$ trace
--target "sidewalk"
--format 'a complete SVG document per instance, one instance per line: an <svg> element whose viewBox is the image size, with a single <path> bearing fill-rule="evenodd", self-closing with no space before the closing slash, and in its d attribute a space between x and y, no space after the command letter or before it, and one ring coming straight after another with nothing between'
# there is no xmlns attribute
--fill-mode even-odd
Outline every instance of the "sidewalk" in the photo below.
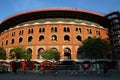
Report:
<svg viewBox="0 0 120 80"><path fill-rule="evenodd" d="M78 74L74 75L76 74L72 75L71 75L68 71L66 75L66 72L62 72L62 71L57 74L59 75L54 75L54 74L50 72L46 72L45 74L41 74L40 72L32 73L34 72L26 72L26 74L25 74L22 72L18 72L17 74L11 73L0 73L0 80L120 80L120 71L109 71L109 76L108 77L104 77L102 72L98 75L96 75L96 72L89 72L85 75L84 76L83 72L78 72Z"/></svg>

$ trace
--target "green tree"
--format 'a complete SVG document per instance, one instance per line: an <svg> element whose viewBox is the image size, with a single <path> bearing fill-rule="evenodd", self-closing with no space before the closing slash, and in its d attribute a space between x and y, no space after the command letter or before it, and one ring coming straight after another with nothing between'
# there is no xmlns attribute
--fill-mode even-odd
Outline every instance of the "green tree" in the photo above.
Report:
<svg viewBox="0 0 120 80"><path fill-rule="evenodd" d="M9 59L13 59L17 56L15 56L14 48L10 50L10 52Z"/></svg>
<svg viewBox="0 0 120 80"><path fill-rule="evenodd" d="M28 50L28 52L27 50L24 56L24 59L28 61L30 61L32 57L32 53Z"/></svg>
<svg viewBox="0 0 120 80"><path fill-rule="evenodd" d="M26 53L25 49L24 49L20 47L15 47L17 48L13 48L12 51L16 54L13 54L12 58L16 57L16 59L25 59L25 53Z"/></svg>
<svg viewBox="0 0 120 80"><path fill-rule="evenodd" d="M1 59L5 60L6 58L6 52L4 48L0 47L0 59Z"/></svg>
<svg viewBox="0 0 120 80"><path fill-rule="evenodd" d="M53 60L58 61L60 58L60 53L57 51L51 49L49 50L44 51L41 55L43 59L49 60Z"/></svg>
<svg viewBox="0 0 120 80"><path fill-rule="evenodd" d="M107 52L111 50L111 46L108 41L100 38L90 38L86 39L84 42L83 40L83 45L79 47L81 48L79 48L83 53L84 51L84 55L88 58L93 59L101 59L105 57L103 56L105 56Z"/></svg>

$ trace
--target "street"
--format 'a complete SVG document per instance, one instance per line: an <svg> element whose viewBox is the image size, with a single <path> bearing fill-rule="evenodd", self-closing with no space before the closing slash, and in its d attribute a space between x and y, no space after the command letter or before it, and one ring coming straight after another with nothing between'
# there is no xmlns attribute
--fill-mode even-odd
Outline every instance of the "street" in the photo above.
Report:
<svg viewBox="0 0 120 80"><path fill-rule="evenodd" d="M59 72L57 75L52 74L54 73L49 72L45 72L45 74L43 74L39 72L26 72L25 74L22 72L17 72L17 74L11 72L9 73L0 73L0 80L120 80L120 71L109 71L109 75L105 77L104 78L103 72L100 72L99 76L98 74L97 76L96 72L88 72L85 76L85 74L82 73L84 72L78 72L78 74L70 74L70 72L65 73L67 72L64 71Z"/></svg>

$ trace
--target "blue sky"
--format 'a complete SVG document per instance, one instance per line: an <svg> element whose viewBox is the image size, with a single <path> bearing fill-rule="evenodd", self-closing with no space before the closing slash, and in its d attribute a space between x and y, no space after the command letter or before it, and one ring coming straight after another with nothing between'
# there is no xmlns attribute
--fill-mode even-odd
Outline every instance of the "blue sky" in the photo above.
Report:
<svg viewBox="0 0 120 80"><path fill-rule="evenodd" d="M101 14L105 14L109 13L113 11L117 11L119 10L120 12L120 0L0 0L0 22L1 22L5 19L16 14L27 11L32 10L48 8L57 8L61 7L65 8L63 7L68 8L76 8L80 9L85 10L96 12Z"/></svg>

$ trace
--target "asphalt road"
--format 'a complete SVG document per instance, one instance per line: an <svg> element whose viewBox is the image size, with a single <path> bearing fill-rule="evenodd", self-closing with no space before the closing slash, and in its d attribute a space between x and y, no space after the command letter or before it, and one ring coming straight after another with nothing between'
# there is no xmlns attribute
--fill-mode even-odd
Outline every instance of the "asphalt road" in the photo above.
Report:
<svg viewBox="0 0 120 80"><path fill-rule="evenodd" d="M97 76L96 72L87 72L87 74L83 74L83 72L79 72L76 74L73 73L72 75L70 71L66 72L67 71L61 71L56 75L55 75L52 73L48 71L44 73L46 74L42 74L42 72L32 72L30 71L25 73L25 74L22 72L17 72L17 74L13 73L14 72L6 73L0 73L0 80L120 80L120 71L116 71L118 70L114 71L109 71L109 72L108 76L104 77L103 72L100 72L99 76L98 74Z"/></svg>

